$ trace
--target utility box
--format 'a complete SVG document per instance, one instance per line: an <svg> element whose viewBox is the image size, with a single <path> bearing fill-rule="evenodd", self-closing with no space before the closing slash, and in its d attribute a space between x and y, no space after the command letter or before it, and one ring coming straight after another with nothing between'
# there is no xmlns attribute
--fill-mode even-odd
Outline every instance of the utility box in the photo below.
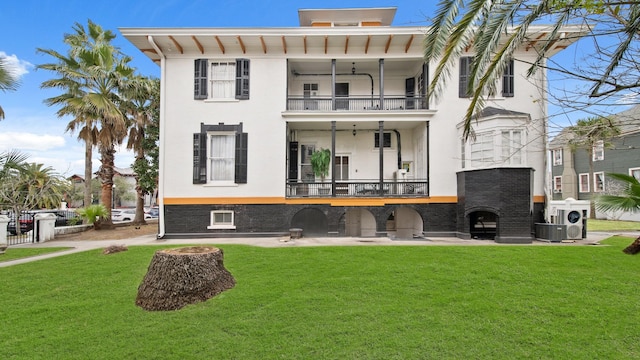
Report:
<svg viewBox="0 0 640 360"><path fill-rule="evenodd" d="M537 239L545 240L549 240L551 242L560 242L566 238L566 234L567 228L565 224L535 223L535 235Z"/></svg>
<svg viewBox="0 0 640 360"><path fill-rule="evenodd" d="M584 200L576 200L572 198L568 198L564 200L549 201L548 208L549 223L559 225L566 225L566 233L563 239L582 239L586 238L587 230L587 222L590 212L590 201Z"/></svg>

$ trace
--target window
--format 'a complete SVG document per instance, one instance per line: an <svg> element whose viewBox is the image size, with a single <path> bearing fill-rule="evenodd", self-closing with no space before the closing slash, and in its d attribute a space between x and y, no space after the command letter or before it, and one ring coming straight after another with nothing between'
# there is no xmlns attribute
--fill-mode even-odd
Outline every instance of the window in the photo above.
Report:
<svg viewBox="0 0 640 360"><path fill-rule="evenodd" d="M211 215L210 226L208 226L208 229L235 229L234 220L234 212L229 210L215 210L211 211Z"/></svg>
<svg viewBox="0 0 640 360"><path fill-rule="evenodd" d="M596 142L597 143L592 147L593 161L599 161L604 160L604 141L600 140Z"/></svg>
<svg viewBox="0 0 640 360"><path fill-rule="evenodd" d="M209 99L249 99L249 59L238 59L231 61L211 61L207 59L195 59L194 84L194 99L198 100Z"/></svg>
<svg viewBox="0 0 640 360"><path fill-rule="evenodd" d="M640 181L640 168L630 168L629 171L629 175L634 177L636 180Z"/></svg>
<svg viewBox="0 0 640 360"><path fill-rule="evenodd" d="M552 151L552 162L553 166L558 166L562 165L563 161L563 150L561 149L555 149L553 150Z"/></svg>
<svg viewBox="0 0 640 360"><path fill-rule="evenodd" d="M305 110L318 110L318 100L310 100L318 95L318 83L304 83L303 86L303 90L304 106Z"/></svg>
<svg viewBox="0 0 640 360"><path fill-rule="evenodd" d="M334 176L335 180L340 180L344 181L349 180L349 156L335 156L334 161L335 161Z"/></svg>
<svg viewBox="0 0 640 360"><path fill-rule="evenodd" d="M553 179L553 192L556 193L561 193L562 191L562 176L555 176Z"/></svg>
<svg viewBox="0 0 640 360"><path fill-rule="evenodd" d="M215 132L208 134L208 166L208 182L225 181L232 182L235 178L234 174L235 168L235 133L228 134L228 133Z"/></svg>
<svg viewBox="0 0 640 360"><path fill-rule="evenodd" d="M384 134L383 132L383 147L386 148L391 148L391 133L389 133L385 132ZM377 133L374 133L374 146L375 148L379 148L380 141L379 138L379 132L375 132Z"/></svg>
<svg viewBox="0 0 640 360"><path fill-rule="evenodd" d="M247 183L247 164L248 134L242 132L242 123L235 125L227 125L221 123L217 125L209 125L201 124L201 132L193 134L193 184L221 184L228 183L243 184Z"/></svg>
<svg viewBox="0 0 640 360"><path fill-rule="evenodd" d="M481 134L477 134L475 140L471 144L470 154L471 166L474 167L479 167L487 164L488 163L493 163L494 159L494 150L493 133L483 133Z"/></svg>
<svg viewBox="0 0 640 360"><path fill-rule="evenodd" d="M579 192L583 193L587 193L590 192L590 187L589 174L587 173L582 173L580 174L579 175Z"/></svg>
<svg viewBox="0 0 640 360"><path fill-rule="evenodd" d="M601 192L605 191L605 183L604 172L597 172L595 173L594 174L594 192Z"/></svg>
<svg viewBox="0 0 640 360"><path fill-rule="evenodd" d="M510 59L507 63L505 67L502 82L502 97L514 97L514 61Z"/></svg>
<svg viewBox="0 0 640 360"><path fill-rule="evenodd" d="M459 98L466 98L470 97L471 88L469 90L469 80L471 69L472 57L460 57L459 84Z"/></svg>
<svg viewBox="0 0 640 360"><path fill-rule="evenodd" d="M504 163L515 165L519 165L523 163L522 154L523 154L522 149L524 145L523 136L522 130L504 130L501 132L502 136L502 159Z"/></svg>

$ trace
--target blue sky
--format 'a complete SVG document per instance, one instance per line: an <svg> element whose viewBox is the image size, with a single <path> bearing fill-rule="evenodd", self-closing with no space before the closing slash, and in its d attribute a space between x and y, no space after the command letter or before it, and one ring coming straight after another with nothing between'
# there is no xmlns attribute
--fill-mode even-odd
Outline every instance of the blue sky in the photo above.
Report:
<svg viewBox="0 0 640 360"><path fill-rule="evenodd" d="M17 1L4 1L0 8L0 34L4 34L0 46L0 54L12 62L20 75L21 85L16 92L0 92L0 104L4 109L6 118L0 122L0 152L10 149L17 149L30 155L29 161L41 163L52 167L62 175L83 174L84 162L84 147L74 134L65 133L65 128L69 119L59 119L55 113L57 109L45 106L42 100L59 94L56 90L39 89L42 82L53 77L51 73L35 69L36 65L52 61L49 57L36 52L37 48L53 49L65 53L66 49L62 42L64 34L71 32L75 22L86 25L88 19L118 34L114 44L134 59L132 64L140 74L159 77L159 67L126 41L116 30L121 27L298 27L298 8L311 8L398 7L393 25L421 26L427 24L426 18L434 14L437 1L412 1L396 0L392 2L376 1L325 0L321 1L263 1L197 0L188 2L176 0L155 1L143 0L114 0L107 2L27 0ZM129 167L134 158L123 147L116 155L116 166ZM569 62L579 57L573 46L563 52ZM99 167L98 154L94 151L94 168Z"/></svg>

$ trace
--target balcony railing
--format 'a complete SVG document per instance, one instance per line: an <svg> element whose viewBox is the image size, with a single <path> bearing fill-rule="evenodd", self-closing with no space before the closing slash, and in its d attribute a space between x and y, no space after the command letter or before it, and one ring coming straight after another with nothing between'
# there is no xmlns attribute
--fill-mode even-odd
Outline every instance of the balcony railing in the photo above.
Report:
<svg viewBox="0 0 640 360"><path fill-rule="evenodd" d="M287 110L292 111L318 111L322 112L339 111L376 111L383 110L406 111L423 110L428 109L426 99L421 97L392 96L388 97L384 97L381 103L380 96L366 97L337 97L335 100L335 111L334 108L334 101L329 97L318 97L306 98L302 96L289 96L287 100Z"/></svg>
<svg viewBox="0 0 640 360"><path fill-rule="evenodd" d="M427 180L396 181L384 181L381 187L379 181L371 180L361 180L352 182L336 182L334 189L330 182L287 182L286 187L286 191L287 197L335 197L354 197L421 197L428 196L428 184Z"/></svg>

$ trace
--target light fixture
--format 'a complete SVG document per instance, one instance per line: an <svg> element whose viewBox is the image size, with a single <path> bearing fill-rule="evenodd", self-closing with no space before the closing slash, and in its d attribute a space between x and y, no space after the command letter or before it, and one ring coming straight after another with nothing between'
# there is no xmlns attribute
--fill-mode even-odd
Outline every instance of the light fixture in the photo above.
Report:
<svg viewBox="0 0 640 360"><path fill-rule="evenodd" d="M352 68L351 70L352 74L355 74L356 71L355 66L355 62L352 62Z"/></svg>
<svg viewBox="0 0 640 360"><path fill-rule="evenodd" d="M352 132L353 136L356 136L356 127L355 129L356 125L354 123L353 127L354 127Z"/></svg>

